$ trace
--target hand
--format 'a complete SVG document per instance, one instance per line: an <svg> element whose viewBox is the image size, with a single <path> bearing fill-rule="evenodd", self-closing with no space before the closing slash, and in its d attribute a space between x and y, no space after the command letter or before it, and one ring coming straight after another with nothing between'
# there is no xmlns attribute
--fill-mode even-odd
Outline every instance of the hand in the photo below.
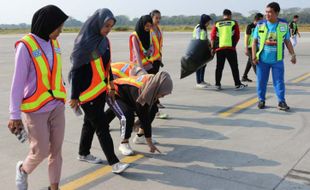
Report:
<svg viewBox="0 0 310 190"><path fill-rule="evenodd" d="M77 108L79 104L79 100L77 99L72 99L69 101L69 105L72 109L76 109Z"/></svg>
<svg viewBox="0 0 310 190"><path fill-rule="evenodd" d="M302 36L300 35L302 34L298 33L299 38Z"/></svg>
<svg viewBox="0 0 310 190"><path fill-rule="evenodd" d="M248 48L246 48L245 53L246 56L249 56L249 53Z"/></svg>
<svg viewBox="0 0 310 190"><path fill-rule="evenodd" d="M9 120L8 125L8 127L12 134L18 134L24 127L22 121L23 120Z"/></svg>
<svg viewBox="0 0 310 190"><path fill-rule="evenodd" d="M258 61L256 57L252 59L252 63L255 65L259 64L258 63Z"/></svg>
<svg viewBox="0 0 310 190"><path fill-rule="evenodd" d="M296 59L296 55L292 55L291 58L291 62L294 64L296 64L297 60Z"/></svg>
<svg viewBox="0 0 310 190"><path fill-rule="evenodd" d="M110 99L111 99L114 104L115 100L115 89L110 89L108 95Z"/></svg>
<svg viewBox="0 0 310 190"><path fill-rule="evenodd" d="M215 54L215 50L213 49L211 49L211 56L214 56Z"/></svg>
<svg viewBox="0 0 310 190"><path fill-rule="evenodd" d="M152 139L150 138L146 138L147 143L150 149L151 154L152 153L156 153L154 152L158 151L156 152L161 153L157 147L152 143Z"/></svg>

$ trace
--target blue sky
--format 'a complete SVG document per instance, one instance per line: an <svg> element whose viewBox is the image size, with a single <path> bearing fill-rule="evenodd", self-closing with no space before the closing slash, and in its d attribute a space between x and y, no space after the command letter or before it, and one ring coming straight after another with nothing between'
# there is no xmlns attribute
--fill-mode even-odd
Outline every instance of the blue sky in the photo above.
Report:
<svg viewBox="0 0 310 190"><path fill-rule="evenodd" d="M252 10L258 10L263 12L265 7L271 0L157 0L153 2L149 0L6 0L1 0L0 13L0 23L5 24L30 23L33 13L42 6L49 4L54 4L58 6L62 9L69 15L79 20L84 21L98 8L110 8L115 15L127 15L131 18L138 17L149 12L153 9L159 9L163 15L171 16L172 15L199 15L203 13L207 14L212 13L221 14L223 9L228 8L235 12L240 12L245 15L248 15L248 12ZM310 0L279 0L275 2L280 3L281 8L299 7L303 8L310 7Z"/></svg>

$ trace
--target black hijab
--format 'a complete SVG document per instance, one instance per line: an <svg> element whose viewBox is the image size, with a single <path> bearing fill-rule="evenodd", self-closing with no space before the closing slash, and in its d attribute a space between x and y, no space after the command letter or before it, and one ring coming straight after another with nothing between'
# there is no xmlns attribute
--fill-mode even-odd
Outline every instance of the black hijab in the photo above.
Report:
<svg viewBox="0 0 310 190"><path fill-rule="evenodd" d="M32 33L45 40L45 41L49 41L49 35L65 22L68 17L61 9L56 6L52 5L48 5L44 7L43 7L35 12L32 19L31 29L31 33Z"/></svg>
<svg viewBox="0 0 310 190"><path fill-rule="evenodd" d="M209 15L203 14L201 16L199 25L200 29L202 29L206 31L207 30L205 25L206 25L207 22L211 20L211 17Z"/></svg>
<svg viewBox="0 0 310 190"><path fill-rule="evenodd" d="M139 20L137 22L135 27L135 31L136 31L143 46L145 50L148 50L150 46L150 32L146 32L144 29L144 26L148 23L154 24L151 16L149 15L143 15L145 16L141 16Z"/></svg>
<svg viewBox="0 0 310 190"><path fill-rule="evenodd" d="M114 20L115 25L116 20L113 14L109 9L103 8L104 9L99 9L89 18L87 20L83 25L76 39L75 39L73 51L71 55L71 62L73 65L71 71L79 68L84 65L89 63L92 57L91 56L95 50L98 56L103 56L103 55L109 47L109 43L106 36L102 36L100 32L105 23L110 19ZM71 75L69 75L70 80Z"/></svg>

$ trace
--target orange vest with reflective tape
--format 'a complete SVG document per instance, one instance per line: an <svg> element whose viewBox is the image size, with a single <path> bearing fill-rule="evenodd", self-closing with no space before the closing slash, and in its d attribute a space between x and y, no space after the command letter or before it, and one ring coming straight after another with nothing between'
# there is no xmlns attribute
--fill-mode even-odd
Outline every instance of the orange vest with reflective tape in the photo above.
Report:
<svg viewBox="0 0 310 190"><path fill-rule="evenodd" d="M111 67L113 75L116 76L118 77L116 78L125 78L130 76L130 72L135 66L135 65L131 63L121 62L117 62L115 63L111 63Z"/></svg>
<svg viewBox="0 0 310 190"><path fill-rule="evenodd" d="M104 66L102 58L97 56L97 58L93 58L90 63L91 64L92 72L92 78L90 86L83 92L80 94L79 98L80 104L83 104L88 102L94 99L107 90L107 85L105 81L106 78L108 82L109 80L110 61L107 68L104 68Z"/></svg>
<svg viewBox="0 0 310 190"><path fill-rule="evenodd" d="M21 111L26 113L30 112L34 112L40 109L50 101L56 99L60 100L64 102L66 101L66 92L65 88L63 84L62 75L62 70L61 53L59 45L57 40L51 40L52 49L53 53L53 67L51 72L47 58L40 46L32 34L28 34L20 40L16 42L15 47L20 43L24 43L26 46L29 52L35 67L37 80L37 85L35 93L29 97L23 99L21 106Z"/></svg>
<svg viewBox="0 0 310 190"><path fill-rule="evenodd" d="M153 27L157 27L157 29L160 34L161 35L159 35L155 32L153 28L151 30L151 34L153 32L155 35L155 40L157 40L159 44L159 51L161 56L162 52L163 40L163 37L160 27L155 26Z"/></svg>
<svg viewBox="0 0 310 190"><path fill-rule="evenodd" d="M147 74L145 75L137 76L133 76L125 78L120 78L116 79L113 81L115 86L116 92L119 93L118 86L119 85L129 85L134 86L140 89L150 78L150 77L155 75L151 74Z"/></svg>
<svg viewBox="0 0 310 190"><path fill-rule="evenodd" d="M151 56L148 56L147 58L146 54L147 50L145 50L141 42L137 33L135 32L133 32L130 36L129 40L130 56L130 62L135 63L134 56L134 51L132 41L133 38L136 38L138 42L140 51L139 53L142 60L142 64L145 65L152 63L157 60L160 59L161 55L160 54L160 45L156 37L156 35L154 31L152 32L150 32L151 37L150 40L150 46L154 45L154 51Z"/></svg>

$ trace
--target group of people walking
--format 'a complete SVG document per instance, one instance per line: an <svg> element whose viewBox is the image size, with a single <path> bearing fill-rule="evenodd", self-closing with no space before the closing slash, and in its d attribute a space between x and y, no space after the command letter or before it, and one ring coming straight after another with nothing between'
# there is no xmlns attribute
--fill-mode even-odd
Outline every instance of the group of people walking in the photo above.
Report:
<svg viewBox="0 0 310 190"><path fill-rule="evenodd" d="M130 155L135 154L129 143L132 131L136 125L138 133L133 137L133 142L139 144L147 144L151 152L161 152L155 145L156 141L152 137L152 123L161 105L159 99L172 93L173 85L170 75L164 71L159 71L163 65L162 58L163 35L159 26L161 14L158 10L153 10L150 14L142 16L136 23L135 30L129 37L129 62L111 63L111 51L112 45L107 36L117 21L110 9L99 9L84 23L74 42L74 46L71 56L72 66L69 75L69 83L71 87L70 107L77 112L81 108L84 113L83 125L80 140L78 160L94 163L98 163L102 160L91 154L90 150L94 134L98 137L100 145L114 173L122 173L129 165L125 163L121 163L115 153L113 142L109 129L109 124L116 116L120 122L120 134L121 140L118 150L124 155ZM64 138L65 124L65 116L66 90L62 72L61 50L57 39L68 16L61 9L51 4L38 10L33 16L30 33L26 35L16 43L15 67L10 98L10 118L8 127L13 134L19 134L24 128L23 122L27 131L30 144L30 150L24 161L19 161L16 166L16 185L19 190L28 189L27 176L48 156L48 172L50 183L49 189L58 190L61 175L62 161L61 151ZM255 64L257 77L257 91L259 99L258 107L262 110L265 106L266 88L270 70L272 70L274 85L279 102L279 108L286 111L288 107L285 100L284 73L284 43L290 52L292 64L297 62L293 47L290 41L290 34L287 21L277 18L281 8L274 2L267 5L266 10L266 20L262 20L264 15L258 13L255 17L254 22L247 27L246 36L246 53L249 57L246 71L241 81L251 82L247 76L248 70ZM240 37L240 33L237 21L232 20L230 10L225 9L223 13L223 20L218 21L213 25L209 46L217 58L216 75L216 89L221 90L221 80L226 58L231 66L236 89L244 89L247 85L241 83L238 66L236 46ZM204 14L193 32L193 39L205 40L208 38L207 29L212 17ZM204 66L196 72L198 86L202 87L210 85L204 81ZM22 123L21 112L25 114L25 119ZM105 110L106 102L110 108ZM299 34L295 28L295 33Z"/></svg>
<svg viewBox="0 0 310 190"><path fill-rule="evenodd" d="M213 26L210 35L210 46L211 50L216 57L215 86L217 90L222 90L221 80L225 61L227 59L231 68L236 90L244 89L247 85L240 82L253 82L247 77L252 66L257 78L258 109L265 109L266 90L270 71L272 72L273 82L274 87L278 100L278 109L286 111L290 109L286 102L285 97L284 70L284 44L291 55L291 63L296 64L296 57L292 43L296 45L296 35L300 36L297 25L298 15L294 15L294 20L288 25L287 21L278 17L280 12L280 7L278 3L274 2L267 5L265 18L260 12L256 14L252 23L247 26L245 33L245 53L248 57L247 65L241 80L239 73L236 46L240 38L240 32L238 22L232 19L232 12L226 8L223 12L223 20L216 21ZM203 14L198 25L194 28L193 35L193 39L203 40L207 39L207 32L206 28L211 20L210 16ZM196 71L197 88L205 88L211 84L204 82L205 65Z"/></svg>
<svg viewBox="0 0 310 190"><path fill-rule="evenodd" d="M129 37L130 51L130 63L119 63L111 64L111 44L107 36L117 21L110 9L99 9L85 22L75 40L71 60L72 65L69 75L69 83L71 87L71 97L69 101L70 107L76 112L81 108L84 113L84 119L80 141L78 160L94 163L98 163L102 160L90 154L91 146L94 134L98 137L100 144L113 173L121 173L130 165L120 162L114 151L113 141L109 129L109 124L116 115L120 120L122 142L120 142L119 150L125 155L132 155L133 151L128 143L134 125L138 122L139 130L133 142L148 145L151 152L159 151L152 137L152 123L158 111L159 99L171 93L173 86L170 75L164 71L159 72L159 68L163 65L161 60L162 52L162 34L158 24L161 16L159 11L155 10L148 15L142 16L136 24L135 32ZM62 161L61 151L64 138L65 124L65 116L66 90L62 72L61 50L57 38L61 32L64 23L68 17L61 9L53 5L48 5L38 10L34 15L32 20L31 31L16 43L15 69L13 78L10 102L10 118L8 126L12 133L18 134L25 129L21 117L21 111L26 115L24 121L30 144L30 150L25 160L17 162L16 169L16 185L19 190L28 189L28 175L48 156L48 171L50 183L49 189L55 190L59 188L59 183L61 175ZM110 109L105 112L105 105L107 101ZM135 113L139 120L135 123Z"/></svg>

